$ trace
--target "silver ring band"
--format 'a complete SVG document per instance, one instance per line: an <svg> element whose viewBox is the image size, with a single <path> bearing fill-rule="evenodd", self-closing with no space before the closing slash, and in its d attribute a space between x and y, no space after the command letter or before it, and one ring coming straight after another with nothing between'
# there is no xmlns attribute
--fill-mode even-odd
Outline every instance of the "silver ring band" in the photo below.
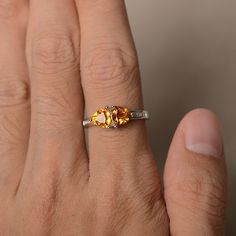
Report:
<svg viewBox="0 0 236 236"><path fill-rule="evenodd" d="M145 119L143 120L149 119L149 112L144 110L140 110L136 111L130 111L130 119L133 120L140 120Z"/></svg>

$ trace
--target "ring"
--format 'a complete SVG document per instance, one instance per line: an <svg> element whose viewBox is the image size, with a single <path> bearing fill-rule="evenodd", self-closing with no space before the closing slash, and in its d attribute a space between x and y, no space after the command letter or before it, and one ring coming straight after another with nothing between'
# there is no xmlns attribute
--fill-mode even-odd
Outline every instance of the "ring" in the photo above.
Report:
<svg viewBox="0 0 236 236"><path fill-rule="evenodd" d="M93 126L97 126L103 128L117 128L122 126L128 123L129 121L134 120L145 120L149 119L149 115L148 111L142 110L129 111L128 108L124 107L116 106L106 106L108 107L101 108L96 112L93 114L91 118L88 118L83 121L83 126L86 127Z"/></svg>

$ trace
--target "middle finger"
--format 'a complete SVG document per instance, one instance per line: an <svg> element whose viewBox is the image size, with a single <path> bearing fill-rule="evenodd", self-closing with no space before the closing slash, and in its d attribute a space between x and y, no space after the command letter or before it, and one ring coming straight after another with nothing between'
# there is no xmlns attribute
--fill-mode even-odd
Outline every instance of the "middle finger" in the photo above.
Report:
<svg viewBox="0 0 236 236"><path fill-rule="evenodd" d="M62 173L71 173L78 167L84 170L87 169L87 162L84 145L83 129L81 123L83 115L83 99L79 74L79 26L77 13L74 4L74 0L40 0L31 0L29 23L27 53L32 92L32 99L31 104L32 108L31 129L30 143L27 164L29 172L42 171L52 173L58 173L57 169Z"/></svg>
<svg viewBox="0 0 236 236"><path fill-rule="evenodd" d="M9 190L12 193L16 191L24 168L25 158L27 150L29 134L30 108L28 87L29 88L25 54L25 40L28 16L28 1L24 0L16 0L12 1L0 1L0 68L0 181L1 195L4 193L8 197Z"/></svg>
<svg viewBox="0 0 236 236"><path fill-rule="evenodd" d="M138 110L143 108L139 70L136 51L130 29L124 1L110 0L89 1L77 0L77 6L79 14L81 29L81 69L82 83L84 91L86 108L89 116L93 114L98 108L113 105L123 106L133 110ZM140 121L136 121L126 127L120 129L106 130L93 127L89 128L88 136L90 163L90 169L93 174L96 172L103 174L106 167L109 171L113 167L122 166L122 168L133 166L137 166L142 156L150 152L149 146L147 141L144 122ZM146 158L145 162L151 160L153 162L152 158Z"/></svg>

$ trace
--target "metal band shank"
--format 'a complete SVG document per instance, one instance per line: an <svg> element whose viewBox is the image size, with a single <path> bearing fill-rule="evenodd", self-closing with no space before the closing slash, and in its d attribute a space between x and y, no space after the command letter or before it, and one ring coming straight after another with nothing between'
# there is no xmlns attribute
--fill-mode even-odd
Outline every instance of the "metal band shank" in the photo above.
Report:
<svg viewBox="0 0 236 236"><path fill-rule="evenodd" d="M143 110L140 110L136 111L132 111L128 112L130 113L130 120L141 120L145 119L143 120L149 119L149 115L148 111Z"/></svg>
<svg viewBox="0 0 236 236"><path fill-rule="evenodd" d="M86 127L92 126L93 124L91 120L92 119L85 119L83 122L83 126Z"/></svg>

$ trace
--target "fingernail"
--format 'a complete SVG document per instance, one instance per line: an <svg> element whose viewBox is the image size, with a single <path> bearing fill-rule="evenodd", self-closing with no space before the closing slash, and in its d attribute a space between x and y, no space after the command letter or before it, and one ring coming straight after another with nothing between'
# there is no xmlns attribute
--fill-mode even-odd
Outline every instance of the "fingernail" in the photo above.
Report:
<svg viewBox="0 0 236 236"><path fill-rule="evenodd" d="M201 109L194 111L187 116L184 129L185 137L185 144L187 149L192 152L207 156L211 156L219 158L223 157L223 140L221 132L221 128L219 123L217 119L213 113L207 110Z"/></svg>

